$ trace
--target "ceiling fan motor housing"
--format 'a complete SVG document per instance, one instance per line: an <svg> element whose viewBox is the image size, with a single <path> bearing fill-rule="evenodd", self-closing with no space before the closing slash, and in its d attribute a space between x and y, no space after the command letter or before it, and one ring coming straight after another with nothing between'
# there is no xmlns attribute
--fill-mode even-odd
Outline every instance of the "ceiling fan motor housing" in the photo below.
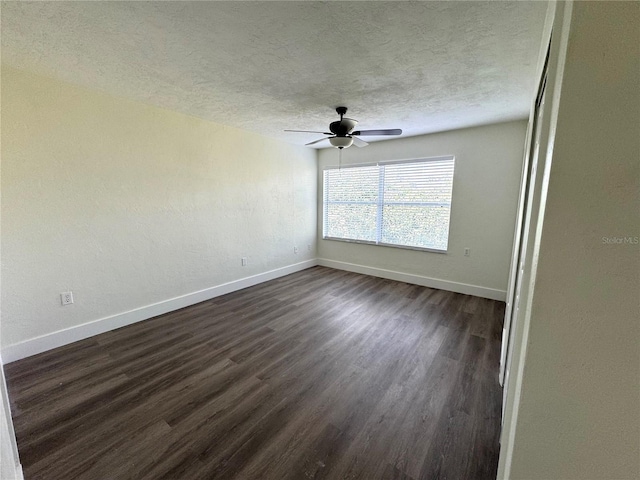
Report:
<svg viewBox="0 0 640 480"><path fill-rule="evenodd" d="M340 120L330 123L330 131L338 137L344 137L348 136L350 132L354 129L358 122L356 120L348 118L343 118L347 111L347 107L340 106L336 108L336 112L340 115Z"/></svg>
<svg viewBox="0 0 640 480"><path fill-rule="evenodd" d="M331 132L335 134L336 136L341 137L345 137L354 129L358 122L356 120L348 118L342 118L341 120L337 121L331 123L329 127Z"/></svg>

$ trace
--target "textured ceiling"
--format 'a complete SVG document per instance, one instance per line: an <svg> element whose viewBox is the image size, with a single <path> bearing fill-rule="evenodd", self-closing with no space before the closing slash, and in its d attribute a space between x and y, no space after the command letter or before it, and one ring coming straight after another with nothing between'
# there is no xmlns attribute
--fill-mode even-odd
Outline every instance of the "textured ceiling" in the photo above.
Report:
<svg viewBox="0 0 640 480"><path fill-rule="evenodd" d="M326 130L329 122L336 119L335 106L349 106L348 116L361 121L357 128L402 128L407 136L527 117L534 88L536 65L547 2L288 2L2 2L2 61L10 65L74 83L299 144L316 139L318 135L284 133L284 129Z"/></svg>

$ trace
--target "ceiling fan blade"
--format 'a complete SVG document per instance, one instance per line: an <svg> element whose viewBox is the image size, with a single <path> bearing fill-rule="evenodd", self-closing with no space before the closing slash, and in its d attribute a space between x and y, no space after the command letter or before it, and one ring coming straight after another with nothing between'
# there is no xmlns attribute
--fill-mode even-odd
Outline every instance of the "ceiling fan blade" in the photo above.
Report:
<svg viewBox="0 0 640 480"><path fill-rule="evenodd" d="M334 135L331 133L327 132L315 131L297 130L284 130L285 132L289 132L308 133L312 133L330 135Z"/></svg>
<svg viewBox="0 0 640 480"><path fill-rule="evenodd" d="M402 129L381 129L379 130L369 130L355 131L350 134L353 135L358 135L362 136L363 135L367 136L386 135L402 135Z"/></svg>
<svg viewBox="0 0 640 480"><path fill-rule="evenodd" d="M329 137L323 138L322 138L311 142L304 145L307 146L312 145L318 143L322 141L327 140L330 138Z"/></svg>
<svg viewBox="0 0 640 480"><path fill-rule="evenodd" d="M353 140L353 144L357 147L364 147L369 145L370 144L366 142L359 138L353 136L351 137Z"/></svg>

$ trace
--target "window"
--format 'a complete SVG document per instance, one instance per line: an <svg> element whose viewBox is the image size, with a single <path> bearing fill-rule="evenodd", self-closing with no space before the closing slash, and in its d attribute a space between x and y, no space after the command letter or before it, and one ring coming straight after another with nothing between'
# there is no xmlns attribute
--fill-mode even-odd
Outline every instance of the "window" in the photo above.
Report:
<svg viewBox="0 0 640 480"><path fill-rule="evenodd" d="M325 169L323 181L323 238L330 239L442 251L447 251L454 167L454 156L426 159L392 162Z"/></svg>

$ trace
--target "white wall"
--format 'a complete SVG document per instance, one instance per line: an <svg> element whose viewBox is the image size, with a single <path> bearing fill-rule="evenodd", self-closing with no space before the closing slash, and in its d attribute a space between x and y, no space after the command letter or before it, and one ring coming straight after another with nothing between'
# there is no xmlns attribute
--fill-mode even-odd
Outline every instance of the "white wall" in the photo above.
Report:
<svg viewBox="0 0 640 480"><path fill-rule="evenodd" d="M316 216L316 151L294 146L253 134L147 105L98 93L2 66L2 348L141 307L315 258ZM75 304L61 307L59 292L73 291ZM249 266L241 267L241 256L248 256Z"/></svg>
<svg viewBox="0 0 640 480"><path fill-rule="evenodd" d="M566 63L558 78L562 79L561 91L552 122L558 122L546 155L550 169L547 184L541 187L547 199L542 228L538 237L538 260L529 315L524 317L524 344L517 347L524 355L524 368L510 384L500 464L500 478L523 479L640 479L640 257L639 232L640 188L640 5L636 2L577 2L559 5L554 30L554 56L561 47L557 39L567 37Z"/></svg>
<svg viewBox="0 0 640 480"><path fill-rule="evenodd" d="M505 296L517 205L526 130L525 120L374 143L365 148L350 147L343 152L343 163L347 164L438 156L452 154L456 157L448 253L444 254L388 247L322 240L322 168L338 164L338 149L321 150L319 157L319 175L318 256L332 263L341 262L412 275L411 280L438 287L497 298L504 300ZM464 256L464 247L472 249L469 257ZM465 288L472 285L480 288Z"/></svg>

